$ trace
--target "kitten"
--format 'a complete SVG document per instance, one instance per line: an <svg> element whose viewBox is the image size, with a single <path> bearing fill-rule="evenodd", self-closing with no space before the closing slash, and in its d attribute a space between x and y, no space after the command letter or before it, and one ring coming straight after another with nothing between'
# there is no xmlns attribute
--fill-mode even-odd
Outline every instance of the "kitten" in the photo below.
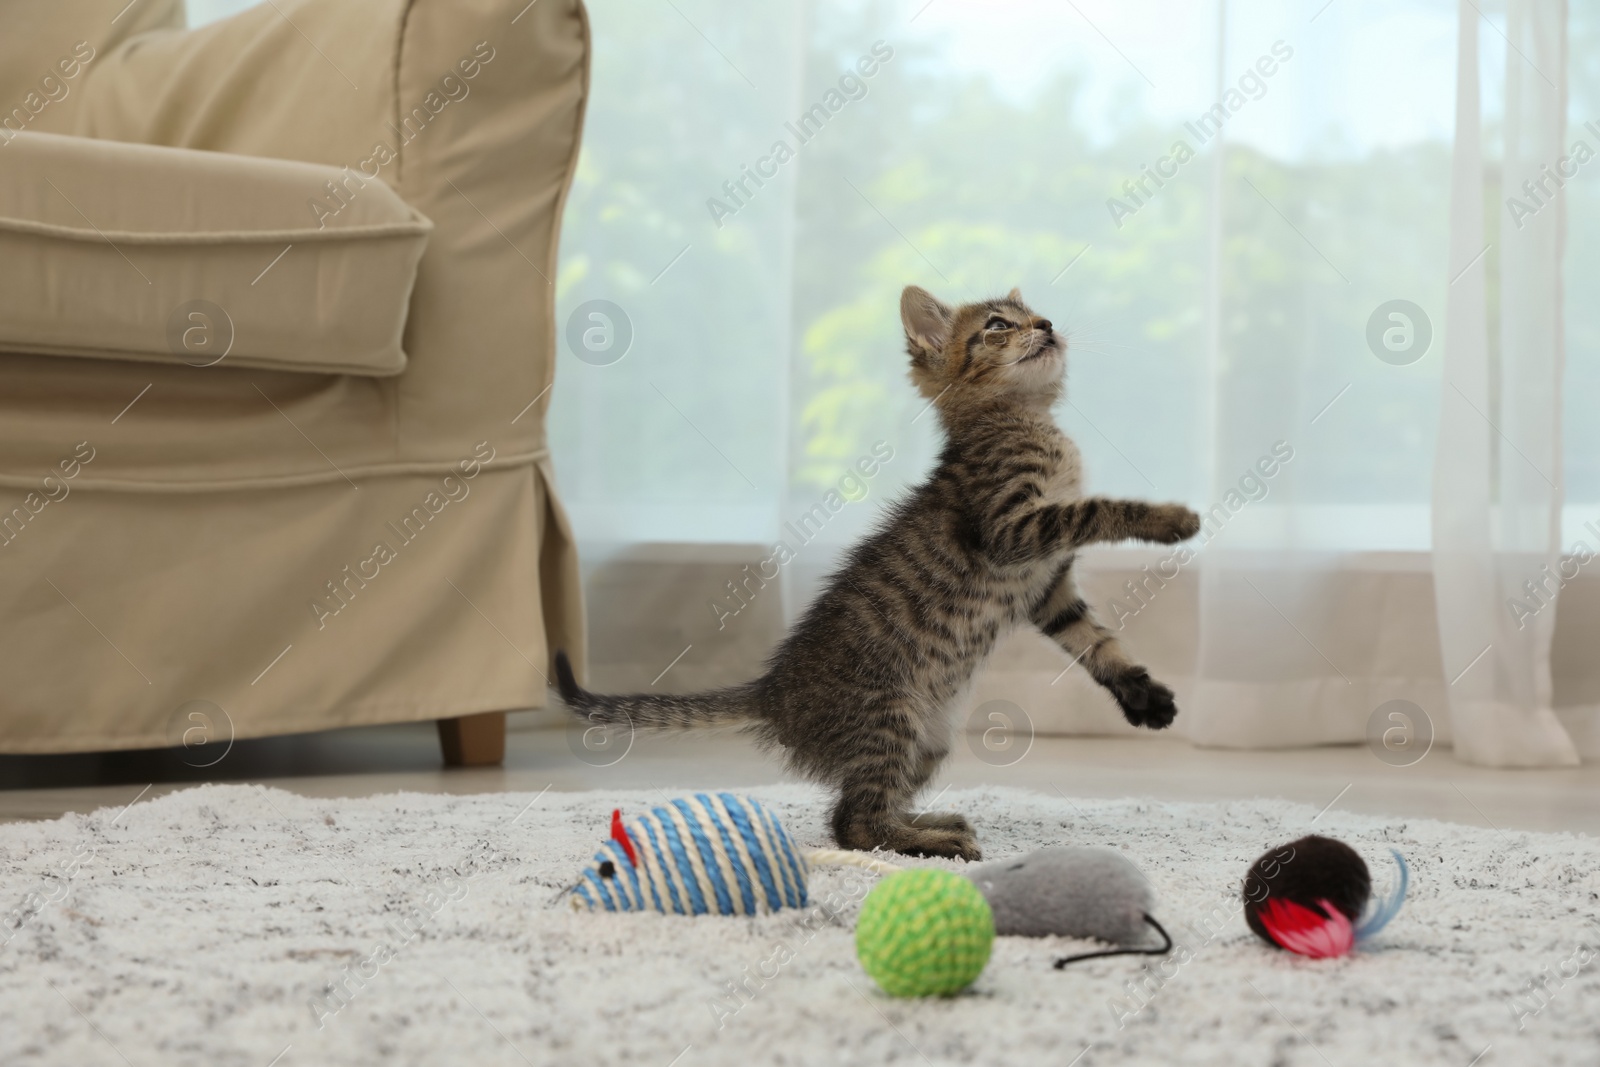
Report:
<svg viewBox="0 0 1600 1067"><path fill-rule="evenodd" d="M555 663L562 702L594 723L655 727L745 723L766 743L783 747L791 767L838 790L830 821L834 839L845 848L979 859L980 851L968 821L958 814L912 813L908 807L950 751L950 710L1003 632L1032 624L1050 637L1116 699L1130 724L1164 729L1176 715L1172 692L1129 658L1115 637L1094 619L1071 579L1075 552L1086 544L1132 539L1174 544L1196 534L1200 519L1185 506L1082 496L1080 454L1049 414L1063 387L1066 343L1012 291L1007 297L951 308L917 286L905 288L901 303L912 381L937 410L948 438L934 470L858 545L770 658L765 675L744 685L692 695L603 696L581 689L563 652Z"/></svg>

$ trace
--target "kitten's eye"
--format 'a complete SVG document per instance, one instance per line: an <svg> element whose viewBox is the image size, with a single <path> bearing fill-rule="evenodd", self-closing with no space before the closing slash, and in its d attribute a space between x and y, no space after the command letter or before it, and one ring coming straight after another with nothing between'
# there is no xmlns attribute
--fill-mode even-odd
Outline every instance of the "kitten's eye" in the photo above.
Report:
<svg viewBox="0 0 1600 1067"><path fill-rule="evenodd" d="M998 316L992 316L987 323L985 329L989 331L999 331L1008 330L1013 328L1013 324Z"/></svg>

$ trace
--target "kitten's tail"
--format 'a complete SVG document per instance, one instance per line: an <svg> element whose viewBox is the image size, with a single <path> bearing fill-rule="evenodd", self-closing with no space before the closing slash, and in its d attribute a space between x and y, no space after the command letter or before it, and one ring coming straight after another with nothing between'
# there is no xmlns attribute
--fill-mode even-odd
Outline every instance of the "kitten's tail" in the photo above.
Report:
<svg viewBox="0 0 1600 1067"><path fill-rule="evenodd" d="M563 650L555 653L556 681L562 701L576 714L592 723L603 725L630 725L636 728L677 728L742 722L757 718L760 711L752 687L744 686L684 695L644 693L625 695L602 695L585 690L578 684L568 657Z"/></svg>

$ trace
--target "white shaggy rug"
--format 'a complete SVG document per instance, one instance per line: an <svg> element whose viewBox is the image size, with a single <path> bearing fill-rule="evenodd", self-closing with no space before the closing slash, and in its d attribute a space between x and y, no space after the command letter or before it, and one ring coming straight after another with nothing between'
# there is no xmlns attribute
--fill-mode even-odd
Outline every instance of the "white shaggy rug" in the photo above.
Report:
<svg viewBox="0 0 1600 1067"><path fill-rule="evenodd" d="M632 812L663 799L654 793L393 795L351 800L310 799L261 787L209 786L90 815L0 829L0 1064L270 1065L537 1065L987 1064L1449 1065L1586 1064L1600 1062L1600 852L1592 839L1325 812L1268 800L1206 805L1076 799L997 789L948 792L941 803L971 816L990 859L1053 843L1100 843L1123 849L1157 886L1160 916L1187 951L1185 963L1109 958L1054 972L1051 959L1088 943L999 938L989 966L969 994L950 1000L895 1001L878 992L854 959L852 933L857 907L749 919L577 914L547 904L604 837L613 806ZM1405 911L1378 939L1348 959L1313 962L1270 949L1248 933L1235 905L1237 885L1258 853L1312 830L1346 839L1366 855L1380 887L1392 876L1391 844L1410 858L1415 878ZM805 846L825 845L820 793L792 785L755 790ZM813 874L813 901L859 899L861 872L830 869Z"/></svg>

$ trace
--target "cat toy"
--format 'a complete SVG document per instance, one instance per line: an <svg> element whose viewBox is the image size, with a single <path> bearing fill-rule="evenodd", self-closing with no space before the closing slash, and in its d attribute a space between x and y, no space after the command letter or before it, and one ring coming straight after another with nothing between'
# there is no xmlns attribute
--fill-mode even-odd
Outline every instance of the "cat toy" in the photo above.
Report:
<svg viewBox="0 0 1600 1067"><path fill-rule="evenodd" d="M1103 941L1120 947L1064 957L1054 963L1057 970L1080 960L1120 955L1163 955L1172 949L1171 937L1154 917L1154 892L1147 878L1122 854L1110 848L1081 846L1051 846L1015 859L980 864L967 873L991 906L996 934L1034 937L1057 936ZM1139 947L1153 928L1164 943L1157 947Z"/></svg>
<svg viewBox="0 0 1600 1067"><path fill-rule="evenodd" d="M808 875L814 865L857 866L892 876L872 889L863 903L856 941L862 966L888 992L897 996L949 995L971 983L986 964L995 929L986 903L973 884L947 870L904 870L864 853L839 850L800 850L778 819L756 800L727 793L699 794L669 802L624 822L620 809L612 811L611 834L569 892L573 909L700 915L750 915L808 906Z"/></svg>
<svg viewBox="0 0 1600 1067"><path fill-rule="evenodd" d="M941 870L913 869L889 875L865 898L857 924L856 951L865 971L887 992L896 996L952 995L971 984L984 969L995 936L1059 936L1104 941L1119 947L1064 957L1055 962L1057 970L1080 960L1127 954L1161 955L1171 950L1173 941L1153 915L1154 895L1147 879L1126 857L1109 848L1055 846L1040 849L1021 857L977 865L961 875ZM1157 947L1140 947L1153 927L1164 943Z"/></svg>
<svg viewBox="0 0 1600 1067"><path fill-rule="evenodd" d="M1330 838L1311 834L1265 854L1252 865L1243 884L1244 911L1247 924L1260 938L1279 948L1314 958L1341 957L1382 930L1402 908L1408 886L1409 870L1400 852L1390 849L1399 868L1395 886L1385 899L1373 901L1371 877L1366 863L1350 846Z"/></svg>
<svg viewBox="0 0 1600 1067"><path fill-rule="evenodd" d="M996 931L995 918L983 894L972 881L948 870L921 868L892 872L874 887L862 903L855 936L856 953L863 969L884 991L895 997L951 996L962 991L980 975L989 960Z"/></svg>
<svg viewBox="0 0 1600 1067"><path fill-rule="evenodd" d="M862 852L799 849L778 819L756 800L723 792L676 799L624 822L620 809L612 811L611 834L568 892L573 908L622 912L652 911L683 915L749 915L807 906L809 872L813 865L858 866L884 874L899 869Z"/></svg>
<svg viewBox="0 0 1600 1067"><path fill-rule="evenodd" d="M758 801L724 792L679 798L625 821L619 808L612 813L610 835L572 886L563 891L575 909L678 914L748 915L807 906L809 873L813 866L856 866L889 875L902 868L862 851L799 848L780 821ZM1015 859L976 865L965 874L990 906L996 934L1028 936L1058 935L1128 945L1140 942L1149 926L1166 935L1152 917L1153 895L1147 880L1128 859L1110 848L1047 847Z"/></svg>

